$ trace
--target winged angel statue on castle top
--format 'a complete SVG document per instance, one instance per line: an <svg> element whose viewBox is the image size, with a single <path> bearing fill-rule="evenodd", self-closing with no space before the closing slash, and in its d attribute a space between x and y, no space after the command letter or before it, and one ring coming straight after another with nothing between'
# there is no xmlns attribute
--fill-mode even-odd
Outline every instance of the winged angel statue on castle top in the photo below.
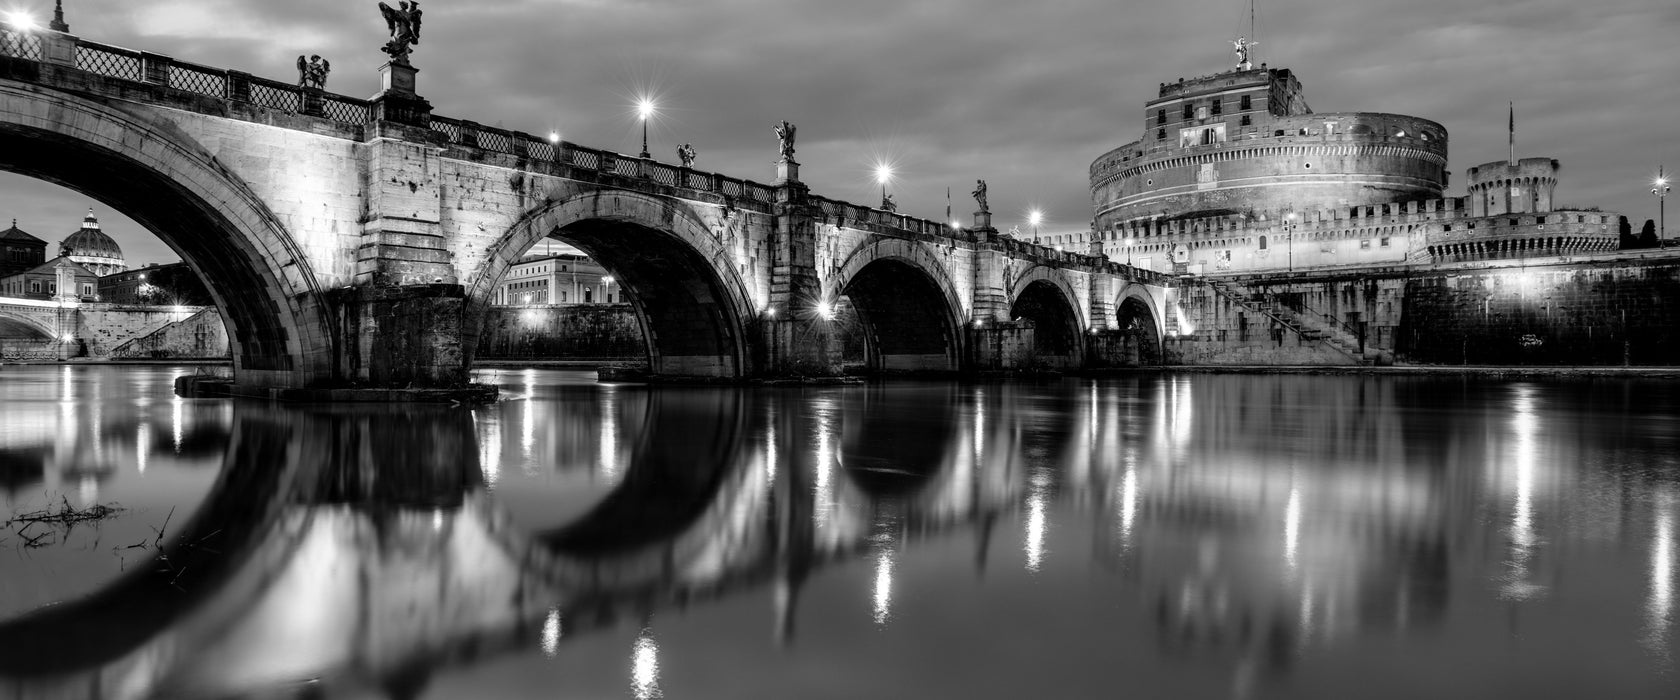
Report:
<svg viewBox="0 0 1680 700"><path fill-rule="evenodd" d="M381 49L394 61L406 63L413 46L419 42L422 19L422 11L417 0L401 0L396 9L384 2L379 2L378 6L387 24L392 39Z"/></svg>

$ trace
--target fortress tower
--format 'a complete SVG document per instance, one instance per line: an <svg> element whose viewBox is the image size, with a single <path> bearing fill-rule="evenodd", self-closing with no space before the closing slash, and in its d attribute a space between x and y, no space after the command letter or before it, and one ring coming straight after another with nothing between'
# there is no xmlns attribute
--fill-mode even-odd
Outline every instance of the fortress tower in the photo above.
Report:
<svg viewBox="0 0 1680 700"><path fill-rule="evenodd" d="M1343 208L1440 197L1447 184L1447 132L1439 123L1405 115L1360 112L1314 113L1305 101L1300 82L1290 70L1262 68L1243 69L1160 85L1159 96L1145 104L1143 137L1104 154L1091 165L1090 183L1097 230L1111 229L1120 224L1225 215L1260 210Z"/></svg>

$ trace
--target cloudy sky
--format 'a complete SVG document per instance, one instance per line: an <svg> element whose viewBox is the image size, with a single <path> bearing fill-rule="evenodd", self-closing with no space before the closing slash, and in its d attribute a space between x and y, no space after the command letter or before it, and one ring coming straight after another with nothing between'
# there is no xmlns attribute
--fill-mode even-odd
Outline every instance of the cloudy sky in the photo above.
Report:
<svg viewBox="0 0 1680 700"><path fill-rule="evenodd" d="M697 167L764 182L772 180L776 141L770 125L783 118L798 124L803 179L822 195L873 205L880 196L871 171L879 159L891 160L897 174L893 187L904 213L942 219L949 187L959 217L975 208L968 194L977 178L986 178L998 228L1019 224L1033 206L1046 212L1045 231L1083 230L1090 222L1087 168L1096 155L1142 134L1141 108L1163 82L1230 69L1230 38L1248 31L1248 6L1241 0L1121 2L1114 0L425 0L423 36L414 56L421 91L439 114L541 134L558 130L568 141L632 154L641 148L632 104L643 93L658 98L650 151L672 163L676 144L690 141L699 152ZM1506 101L1516 102L1519 156L1551 156L1563 161L1558 203L1622 211L1638 224L1657 215L1649 184L1660 162L1680 171L1680 3L1673 0L1264 0L1259 6L1257 60L1297 70L1315 111L1393 111L1436 120L1448 128L1455 196L1468 166L1505 158ZM328 90L363 97L375 93L385 29L374 0L65 0L71 32L85 38L292 82L298 53L320 53L333 63ZM82 195L18 176L0 175L0 216L54 243L77 226L91 201ZM129 253L130 264L176 259L166 247L119 213L100 210L101 220ZM48 0L3 0L0 4L51 14Z"/></svg>

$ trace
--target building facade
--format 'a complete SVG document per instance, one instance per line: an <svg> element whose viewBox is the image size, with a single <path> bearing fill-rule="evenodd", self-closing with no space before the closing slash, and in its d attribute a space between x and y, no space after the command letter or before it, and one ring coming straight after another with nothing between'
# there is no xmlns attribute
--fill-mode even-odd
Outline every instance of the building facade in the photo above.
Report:
<svg viewBox="0 0 1680 700"><path fill-rule="evenodd" d="M14 218L11 228L0 232L0 278L35 268L45 262L45 250L48 245L45 241L19 229Z"/></svg>
<svg viewBox="0 0 1680 700"><path fill-rule="evenodd" d="M38 300L52 300L61 298L60 291L61 279L74 280L68 296L80 301L89 302L99 301L99 277L78 263L61 256L24 271L0 278L0 296ZM60 268L66 268L62 273Z"/></svg>
<svg viewBox="0 0 1680 700"><path fill-rule="evenodd" d="M1307 104L1299 81L1289 69L1251 68L1244 64L1229 72L1161 85L1158 97L1146 103L1143 136L1100 156L1089 169L1095 230L1045 237L1043 242L1069 250L1086 251L1157 271L1194 273L1249 272L1588 253L1613 249L1617 245L1619 216L1595 210L1553 210L1559 162L1545 157L1484 164L1468 170L1466 197L1446 197L1448 132L1437 122L1406 115L1359 112L1314 113Z"/></svg>
<svg viewBox="0 0 1680 700"><path fill-rule="evenodd" d="M622 288L607 270L587 256L563 253L529 256L512 265L495 290L493 303L497 305L578 304L623 303Z"/></svg>
<svg viewBox="0 0 1680 700"><path fill-rule="evenodd" d="M194 271L185 262L160 265L156 264L103 276L98 280L98 293L101 299L111 303L136 305L209 306L214 304L208 290Z"/></svg>

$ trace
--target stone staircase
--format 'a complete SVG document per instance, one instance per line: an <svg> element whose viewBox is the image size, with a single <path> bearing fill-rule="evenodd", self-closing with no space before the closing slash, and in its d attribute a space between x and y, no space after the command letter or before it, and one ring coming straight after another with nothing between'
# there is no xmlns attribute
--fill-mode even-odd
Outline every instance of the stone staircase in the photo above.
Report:
<svg viewBox="0 0 1680 700"><path fill-rule="evenodd" d="M1394 364L1392 355L1367 344L1362 348L1358 336L1343 323L1325 315L1299 311L1282 304L1274 296L1256 292L1232 283L1213 280L1202 280L1211 288L1237 305L1270 318L1305 341L1315 342L1345 356L1355 364L1367 366Z"/></svg>

